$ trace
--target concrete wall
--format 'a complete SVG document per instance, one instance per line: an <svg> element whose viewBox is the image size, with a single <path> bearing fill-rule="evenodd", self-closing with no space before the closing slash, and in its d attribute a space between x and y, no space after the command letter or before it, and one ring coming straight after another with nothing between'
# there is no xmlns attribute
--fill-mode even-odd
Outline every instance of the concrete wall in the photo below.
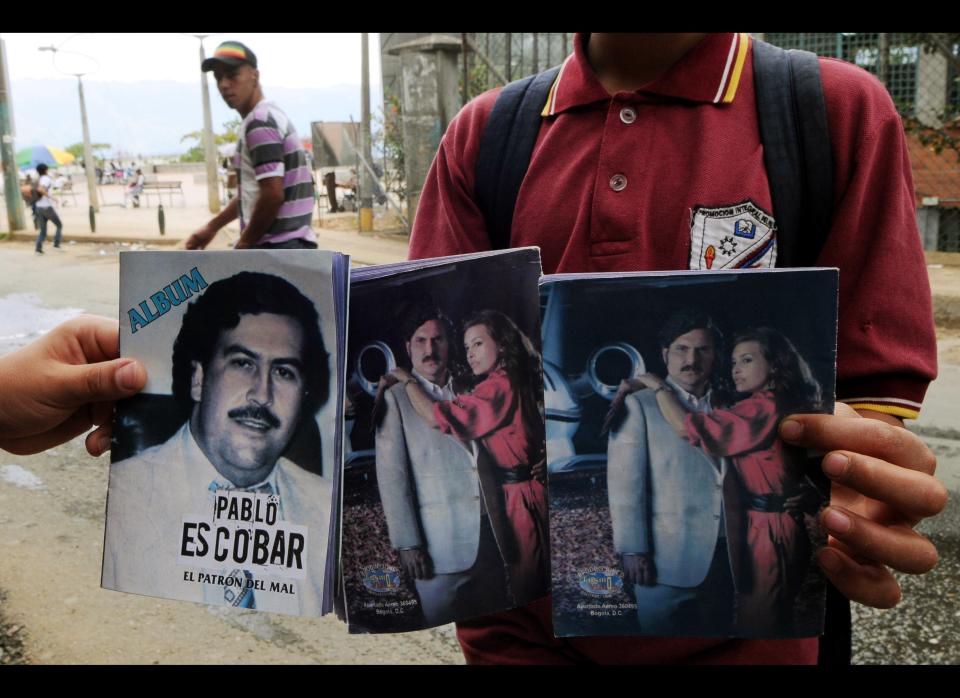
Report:
<svg viewBox="0 0 960 698"><path fill-rule="evenodd" d="M206 173L206 166L204 162L198 163L173 163L153 166L153 173L158 174L174 174L197 173Z"/></svg>

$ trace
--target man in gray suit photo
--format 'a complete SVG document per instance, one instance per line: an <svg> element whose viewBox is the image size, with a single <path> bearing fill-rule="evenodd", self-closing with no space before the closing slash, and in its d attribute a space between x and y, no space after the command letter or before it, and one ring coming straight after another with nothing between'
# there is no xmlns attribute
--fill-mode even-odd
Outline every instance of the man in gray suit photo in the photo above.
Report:
<svg viewBox="0 0 960 698"><path fill-rule="evenodd" d="M726 635L731 631L734 614L734 590L742 559L741 513L735 474L726 458L712 458L680 437L665 420L657 403L655 392L626 382L619 395L627 414L611 431L608 444L607 480L615 550L622 556L625 585L634 585L639 623L644 634ZM679 312L668 318L658 337L667 376L663 389L673 390L686 411L709 412L713 410L711 381L722 349L722 335L711 317L695 312Z"/></svg>
<svg viewBox="0 0 960 698"><path fill-rule="evenodd" d="M509 606L503 558L498 542L506 540L504 535L497 536L499 504L483 497L491 488L482 486L477 464L478 449L473 443L469 447L429 426L416 412L401 383L395 383L382 393L383 415L376 432L376 468L378 484L392 548L397 550L404 573L414 581L427 626L434 626ZM432 400L453 400L456 396L452 371L455 336L452 322L437 308L421 304L410 310L401 327L405 348L412 368L410 380L417 380Z"/></svg>
<svg viewBox="0 0 960 698"><path fill-rule="evenodd" d="M332 491L332 483L283 457L302 421L311 420L328 398L330 371L317 311L312 301L286 280L270 274L243 272L212 283L188 308L173 347L173 394L186 420L169 440L111 465L102 578L102 587L134 593L305 616L321 616ZM264 493L277 505L278 519L306 538L303 549L284 557L297 562L298 569L275 575L234 557L234 569L211 570L203 561L189 566L182 556L206 547L195 534L188 534L184 520L212 510L215 495L219 490ZM221 552L237 545L222 545L218 528L217 539L208 533L207 544Z"/></svg>

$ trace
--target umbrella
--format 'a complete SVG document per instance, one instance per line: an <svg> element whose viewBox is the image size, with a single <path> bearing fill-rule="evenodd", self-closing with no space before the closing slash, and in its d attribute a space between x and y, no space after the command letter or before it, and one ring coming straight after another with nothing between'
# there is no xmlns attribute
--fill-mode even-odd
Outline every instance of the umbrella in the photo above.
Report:
<svg viewBox="0 0 960 698"><path fill-rule="evenodd" d="M50 146L40 145L29 147L20 151L16 155L16 160L17 166L21 169L27 169L34 168L40 164L54 165L55 166L69 164L75 162L75 157L71 154L61 149Z"/></svg>

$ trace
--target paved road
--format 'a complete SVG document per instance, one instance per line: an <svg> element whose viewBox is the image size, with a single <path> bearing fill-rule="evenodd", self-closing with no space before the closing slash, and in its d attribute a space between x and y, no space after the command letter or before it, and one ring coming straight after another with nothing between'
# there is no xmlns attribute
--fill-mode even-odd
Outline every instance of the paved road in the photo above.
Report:
<svg viewBox="0 0 960 698"><path fill-rule="evenodd" d="M225 662L330 663L456 663L462 661L450 628L394 636L348 636L343 625L334 619L311 620L203 607L106 591L98 588L108 460L88 458L78 440L46 453L22 458L0 453L0 617L0 663L23 661L46 663L221 663ZM924 413L915 428L940 457L939 474L952 493L945 514L922 525L938 546L942 560L936 571L918 578L902 578L905 602L891 611L855 608L855 663L960 663L960 444L960 332L943 331L940 341L941 378L931 387ZM35 257L28 242L0 242L0 353L6 353L79 311L115 316L118 302L117 250L130 248L115 244L67 244L65 252ZM375 263L404 258L403 241L359 236L354 233L323 232L320 236L362 262ZM933 275L935 293L940 277Z"/></svg>

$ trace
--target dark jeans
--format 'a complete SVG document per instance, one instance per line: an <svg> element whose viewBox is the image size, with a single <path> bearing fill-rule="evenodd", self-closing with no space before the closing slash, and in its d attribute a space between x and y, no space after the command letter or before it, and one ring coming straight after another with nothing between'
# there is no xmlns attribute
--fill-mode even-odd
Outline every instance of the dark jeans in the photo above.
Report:
<svg viewBox="0 0 960 698"><path fill-rule="evenodd" d="M62 224L56 212L52 206L48 207L37 207L36 209L39 222L39 233L36 239L36 250L42 251L43 243L46 238L47 226L48 221L53 222L56 227L54 242L54 247L59 247L61 242Z"/></svg>
<svg viewBox="0 0 960 698"><path fill-rule="evenodd" d="M302 238L295 238L284 242L274 243L267 242L258 244L254 246L257 249L317 249L317 244L306 240Z"/></svg>

